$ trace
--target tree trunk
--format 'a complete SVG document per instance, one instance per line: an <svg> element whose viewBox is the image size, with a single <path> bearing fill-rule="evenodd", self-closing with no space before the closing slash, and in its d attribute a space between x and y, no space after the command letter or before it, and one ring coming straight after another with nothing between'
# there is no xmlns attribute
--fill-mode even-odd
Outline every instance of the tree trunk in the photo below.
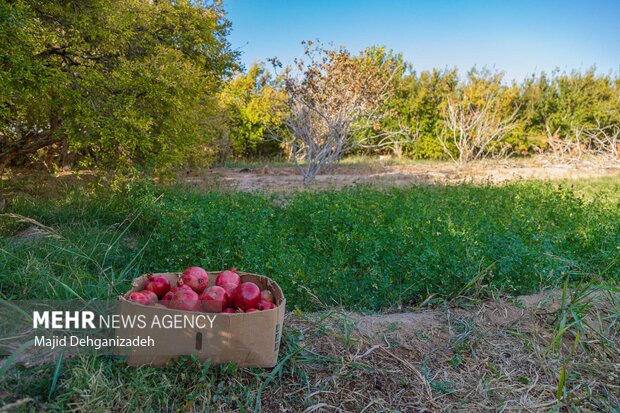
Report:
<svg viewBox="0 0 620 413"><path fill-rule="evenodd" d="M57 116L52 115L50 121L50 126L49 130L38 132L34 132L30 131L24 134L17 141L11 142L6 138L5 142L0 141L0 173L9 165L9 163L19 156L33 153L40 149L58 142L62 137L58 132L61 122Z"/></svg>

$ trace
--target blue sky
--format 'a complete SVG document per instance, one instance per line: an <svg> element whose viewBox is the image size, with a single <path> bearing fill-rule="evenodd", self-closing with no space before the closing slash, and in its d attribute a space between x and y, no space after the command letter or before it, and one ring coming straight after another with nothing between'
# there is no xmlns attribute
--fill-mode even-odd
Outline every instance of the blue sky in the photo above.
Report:
<svg viewBox="0 0 620 413"><path fill-rule="evenodd" d="M242 52L242 61L247 67L253 62L276 56L286 63L302 54L301 40L307 39L347 46L353 52L373 44L384 45L404 54L405 59L413 64L414 70L450 67L468 69L475 65L504 70L507 78L519 80L535 71L550 71L557 67L562 70L585 69L595 64L599 71L617 73L620 69L620 0L541 1L460 1L344 0L338 1L224 0L224 6L233 25L230 40L234 48Z"/></svg>

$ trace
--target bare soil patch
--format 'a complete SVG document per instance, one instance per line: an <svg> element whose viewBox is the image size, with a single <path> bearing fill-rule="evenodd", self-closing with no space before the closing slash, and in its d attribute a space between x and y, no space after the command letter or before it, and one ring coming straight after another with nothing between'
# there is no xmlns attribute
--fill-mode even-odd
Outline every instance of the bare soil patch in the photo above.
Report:
<svg viewBox="0 0 620 413"><path fill-rule="evenodd" d="M336 166L331 173L324 173L317 176L311 188L328 189L336 189L356 185L391 186L404 186L423 183L457 184L464 183L499 183L516 180L531 179L553 180L560 179L576 179L620 175L620 163L596 161L584 161L577 163L558 165L544 159L533 158L497 161L491 160L476 162L460 167L452 163L420 161L401 164L388 162L375 162L363 164L348 164ZM220 182L223 186L243 191L263 190L272 191L289 191L303 188L302 178L295 167L271 167L267 165L253 168L214 168L208 172L198 173L191 172L186 174L183 181L198 186L212 185L214 179Z"/></svg>

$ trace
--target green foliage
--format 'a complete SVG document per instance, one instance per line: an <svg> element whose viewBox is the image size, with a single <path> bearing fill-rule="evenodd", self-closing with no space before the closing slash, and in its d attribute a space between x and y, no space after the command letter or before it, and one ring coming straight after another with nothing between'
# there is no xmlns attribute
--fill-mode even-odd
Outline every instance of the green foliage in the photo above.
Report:
<svg viewBox="0 0 620 413"><path fill-rule="evenodd" d="M441 108L447 96L454 92L458 84L458 74L456 69L450 69L440 70L434 69L430 71L414 72L404 77L400 83L394 101L394 108L396 115L386 119L387 127L394 129L398 127L400 121L409 131L409 138L416 138L412 142L404 145L404 154L414 158L438 159L444 156L442 147L437 139L437 133L442 129Z"/></svg>
<svg viewBox="0 0 620 413"><path fill-rule="evenodd" d="M482 98L491 95L496 96L490 109L493 116L511 119L511 125L498 141L486 148L490 155L504 153L525 155L547 149L547 139L555 133L562 139L574 139L579 130L620 124L620 90L618 78L597 74L593 68L585 72L558 73L534 75L520 84L507 84L500 73L487 70L472 69L461 79L456 69L434 70L408 73L410 65L402 60L402 56L380 47L371 47L364 52L379 64L392 58L401 68L393 79L392 92L384 104L386 115L370 129L365 129L357 138L365 144L352 151L363 153L393 153L413 158L441 159L447 156L437 136L451 133L444 122L443 111L448 101L456 101L472 108L483 105Z"/></svg>
<svg viewBox="0 0 620 413"><path fill-rule="evenodd" d="M217 154L222 162L231 154L236 158L291 155L290 145L277 143L271 134L288 136L282 123L291 107L283 104L288 98L281 78L275 78L258 63L232 77L238 52L232 51L226 37L230 26L218 1L212 4L186 1L90 0L80 2L21 0L0 5L0 166L38 161L120 171L161 170L186 163L203 164ZM438 137L449 135L444 112L447 102L462 102L480 97L491 92L499 94L492 111L496 117L517 111L512 124L488 150L490 156L505 153L525 155L549 150L550 139L573 142L579 133L597 128L620 128L620 80L617 76L597 74L594 68L581 72L532 75L520 84L508 84L497 73L473 69L463 76L455 68L414 72L401 55L383 46L371 46L350 59L360 77L345 80L344 86L366 90L380 79L381 115L366 125L341 114L337 124L351 122L357 144L347 150L364 154L389 152L413 158L438 159L457 154L457 147L444 148ZM351 100L338 93L330 99L337 112Z"/></svg>
<svg viewBox="0 0 620 413"><path fill-rule="evenodd" d="M510 130L503 135L501 141L488 148L491 154L505 152L524 155L547 150L547 139L555 134L560 139L575 139L577 131L620 124L620 91L618 77L597 74L593 68L583 72L560 73L533 75L520 84L507 84L500 74L474 68L461 78L456 69L436 70L406 73L397 79L395 91L388 101L389 115L383 118L379 127L370 132L376 136L369 141L377 143L383 134L405 129L406 134L400 137L400 144L363 150L367 152L392 152L414 158L438 159L446 156L438 137L450 133L442 117L442 110L450 100L463 103L470 98L472 108L482 103L479 99L491 93L498 95L491 110L495 116L506 117L515 112ZM457 148L452 148L453 155Z"/></svg>
<svg viewBox="0 0 620 413"><path fill-rule="evenodd" d="M576 129L610 125L620 125L620 90L618 86L618 78L614 79L609 75L598 75L593 68L583 73L574 71L569 74L563 73L553 73L550 77L543 73L538 77L533 76L525 81L521 86L522 116L527 123L526 134L530 136L541 137L547 134L555 134L564 139L574 139Z"/></svg>
<svg viewBox="0 0 620 413"><path fill-rule="evenodd" d="M448 96L441 104L441 114L444 125L438 136L445 153L452 159L462 163L483 158L490 155L508 153L512 152L510 138L518 124L515 118L517 110L515 103L515 98L518 92L516 87L509 87L503 84L503 73L491 71L487 69L479 70L475 68L468 73L466 78L453 93Z"/></svg>
<svg viewBox="0 0 620 413"><path fill-rule="evenodd" d="M276 154L279 150L279 144L270 137L267 128L276 128L280 127L285 111L283 104L286 97L283 92L279 90L270 75L262 65L255 64L248 70L247 74L240 74L229 81L219 95L220 103L225 110L227 116L225 133L228 137L234 155L246 157L250 156Z"/></svg>
<svg viewBox="0 0 620 413"><path fill-rule="evenodd" d="M426 187L387 190L351 189L340 192L299 192L282 201L276 195L215 192L201 194L180 190L165 190L146 184L133 187L127 195L103 192L69 191L59 198L46 201L24 197L15 198L10 212L25 215L56 229L60 237L34 242L17 242L7 236L16 232L14 219L5 217L0 220L1 239L2 298L51 297L70 298L70 290L87 297L111 297L128 288L131 277L150 271L178 271L193 263L213 270L237 266L244 270L273 276L282 286L292 307L309 310L316 306L308 290L327 305L340 304L352 309L379 309L422 302L430 294L449 296L459 293L484 270L484 284L513 293L526 293L558 282L576 266L616 284L620 280L618 203L619 185L589 183L596 196L585 196L568 186L526 181L502 186Z"/></svg>
<svg viewBox="0 0 620 413"><path fill-rule="evenodd" d="M281 78L275 78L259 63L233 77L237 53L231 50L226 38L230 26L218 1L213 4L184 1L147 2L136 0L91 0L78 2L22 0L0 4L0 165L39 161L121 171L160 170L189 163L202 164L217 154L222 162L231 154L236 158L290 155L291 148L274 140L272 134L288 136L282 123L291 108L283 104L288 98ZM520 84L507 84L498 73L473 69L463 76L455 69L414 72L401 55L383 46L372 46L350 60L356 63L363 86L381 79L381 115L363 128L350 119L358 145L350 145L349 151L363 153L393 153L413 158L447 158L439 137L451 133L445 122L446 102L462 102L484 96L492 92L498 95L491 110L496 117L517 111L512 124L487 151L492 155L507 153L524 155L549 150L549 139L574 140L579 133L597 128L620 127L620 81L617 76L597 74L595 70L533 75ZM333 98L337 111L348 101L338 92ZM453 157L459 150L451 146L448 151ZM382 76L391 76L386 88ZM351 87L357 82L349 79L344 84Z"/></svg>
<svg viewBox="0 0 620 413"><path fill-rule="evenodd" d="M54 144L63 146L63 155L73 153L84 166L94 165L120 169L164 167L181 163L187 153L210 138L209 117L216 109L215 95L223 78L234 68L236 52L231 51L226 36L229 24L224 18L219 5L207 5L200 2L176 1L149 2L133 0L102 1L94 0L76 2L27 0L0 5L0 132L0 165Z"/></svg>

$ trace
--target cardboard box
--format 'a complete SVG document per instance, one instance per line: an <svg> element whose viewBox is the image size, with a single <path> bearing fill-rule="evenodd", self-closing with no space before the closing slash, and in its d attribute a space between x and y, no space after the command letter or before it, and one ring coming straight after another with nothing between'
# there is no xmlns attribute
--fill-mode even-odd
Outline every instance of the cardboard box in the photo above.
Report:
<svg viewBox="0 0 620 413"><path fill-rule="evenodd" d="M155 343L155 347L136 347L122 353L127 355L128 364L134 366L146 365L161 366L182 355L195 355L202 361L210 359L213 364L234 362L243 367L274 367L277 361L285 311L285 298L281 289L276 282L265 276L237 271L243 282L254 282L262 289L268 289L273 293L276 308L271 310L234 314L216 313L213 321L212 327L206 328L189 327L180 329L126 327L117 329L116 334L120 338L151 337ZM178 314L195 315L204 313L182 311L166 308L139 305L129 301L123 297L119 297L119 315L141 315L147 319ZM131 292L142 291L148 279L146 274L133 280ZM173 288L177 283L180 273L163 273L155 275L162 275L168 278ZM209 286L214 285L218 272L209 272Z"/></svg>

